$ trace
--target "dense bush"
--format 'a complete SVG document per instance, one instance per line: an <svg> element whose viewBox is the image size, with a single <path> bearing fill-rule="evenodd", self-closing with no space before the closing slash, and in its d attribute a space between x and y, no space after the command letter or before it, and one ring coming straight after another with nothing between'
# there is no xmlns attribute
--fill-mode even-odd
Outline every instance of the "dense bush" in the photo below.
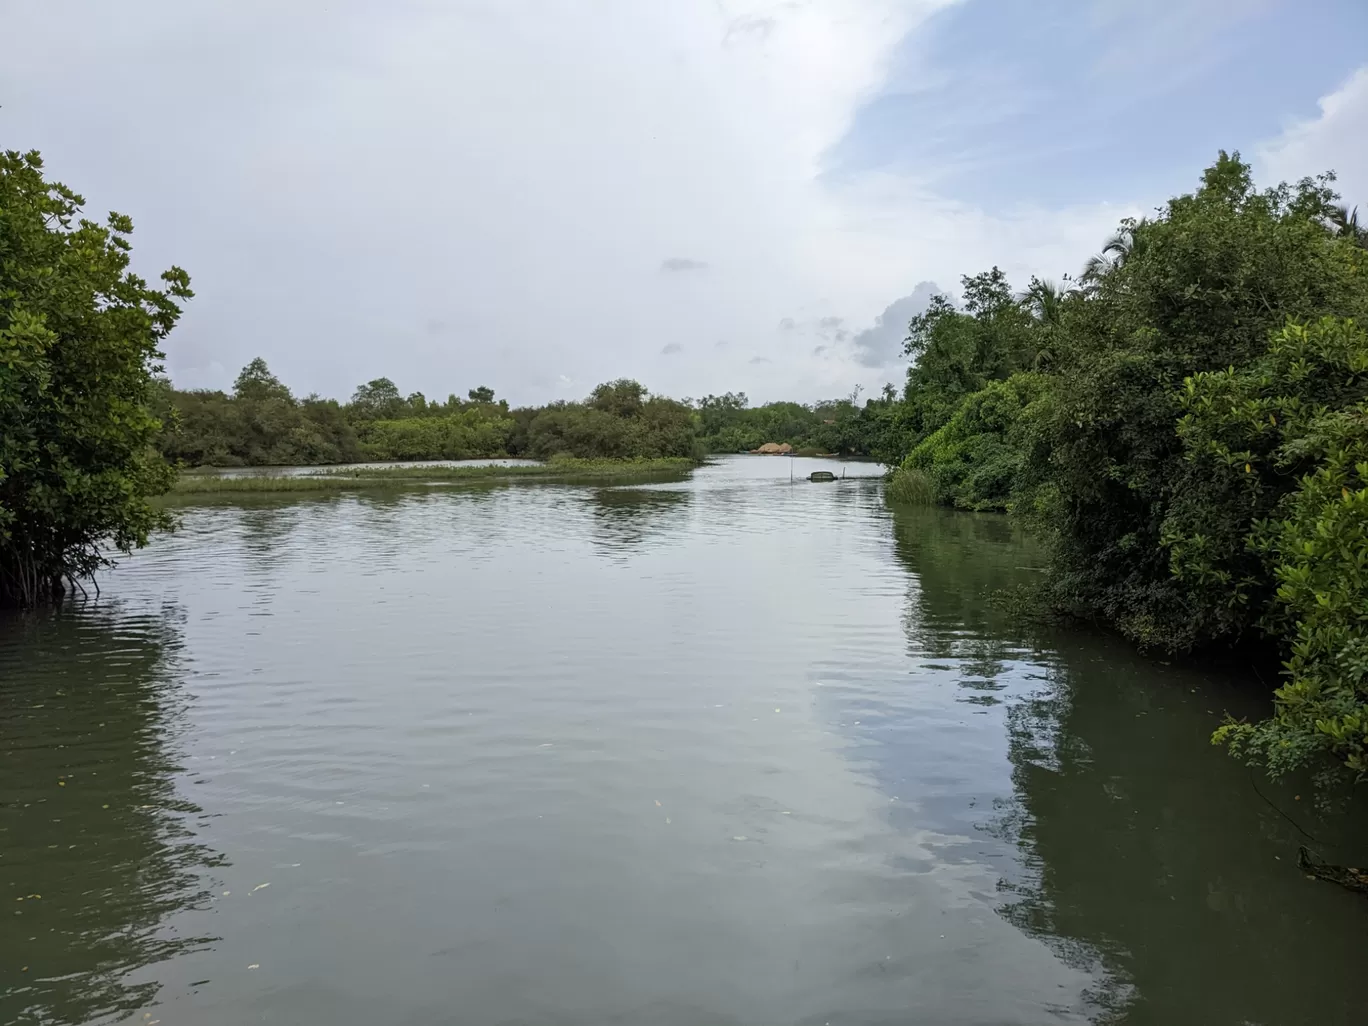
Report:
<svg viewBox="0 0 1368 1026"><path fill-rule="evenodd" d="M1002 381L990 381L984 388L963 398L946 423L919 443L905 459L904 468L921 470L930 478L939 502L971 510L1007 510L1016 496L1025 455L1023 440L1026 410L1048 387L1044 375L1022 372Z"/></svg>
<svg viewBox="0 0 1368 1026"><path fill-rule="evenodd" d="M1304 480L1322 470L1329 451L1311 440L1323 436L1324 426L1368 397L1368 336L1350 320L1325 318L1311 325L1293 323L1272 334L1265 356L1246 365L1191 375L1178 396L1183 414L1175 429L1187 461L1161 527L1161 542L1168 551L1171 575L1183 587L1202 634L1217 637L1257 624L1277 630L1282 615L1274 606L1276 586L1266 546L1254 539L1268 536L1270 517L1277 518Z"/></svg>
<svg viewBox="0 0 1368 1026"><path fill-rule="evenodd" d="M391 379L381 377L360 385L345 405L313 396L299 400L257 359L244 368L232 392L176 390L162 380L159 400L166 424L160 446L169 459L185 464L222 466L338 463L363 459L392 460L465 459L516 456L543 458L562 453L582 458L698 457L709 452L750 451L767 442L788 442L795 450L879 458L895 464L906 451L898 396L890 384L879 397L858 404L858 395L810 405L782 401L752 408L742 392L707 397L695 404L650 394L640 383L626 379L604 383L582 402L557 401L543 407L511 408L487 387L472 388L464 400L452 395L445 402L431 401L418 391L405 397Z"/></svg>
<svg viewBox="0 0 1368 1026"><path fill-rule="evenodd" d="M530 420L527 430L526 454L541 458L562 454L583 458L624 458L699 457L703 452L696 433L693 411L688 405L664 397L650 396L636 382L616 382L599 388L586 404L558 403L544 409Z"/></svg>
<svg viewBox="0 0 1368 1026"><path fill-rule="evenodd" d="M162 401L169 412L161 441L162 452L171 460L193 466L304 465L345 462L361 458L362 452L357 436L339 403L313 396L297 401L259 358L242 370L231 395L216 391L175 391L165 384L166 396Z"/></svg>
<svg viewBox="0 0 1368 1026"><path fill-rule="evenodd" d="M1237 750L1260 757L1279 770L1299 765L1321 750L1332 752L1358 773L1368 770L1368 497L1368 335L1351 321L1327 318L1311 325L1290 325L1273 335L1266 356L1245 368L1196 375L1185 383L1185 414L1178 427L1192 471L1188 490L1177 500L1164 530L1174 575L1194 592L1194 606L1209 618L1239 625L1252 618L1267 632L1291 636L1289 682L1277 692L1275 718L1257 727L1231 725L1220 735Z"/></svg>
<svg viewBox="0 0 1368 1026"><path fill-rule="evenodd" d="M1276 692L1274 717L1257 725L1229 725L1216 736L1278 772L1310 762L1313 756L1327 751L1361 779L1368 774L1368 402L1349 409L1327 413L1314 420L1305 437L1289 446L1293 460L1314 454L1320 465L1279 509L1282 519L1261 525L1259 545L1275 567L1283 617L1292 623L1291 657L1287 664L1288 682Z"/></svg>
<svg viewBox="0 0 1368 1026"><path fill-rule="evenodd" d="M943 502L973 509L1015 509L1036 525L1052 552L1044 599L1054 610L1109 625L1141 644L1173 652L1267 637L1284 647L1289 681L1277 692L1274 717L1261 724L1231 724L1219 738L1280 772L1329 751L1355 774L1368 771L1368 366L1363 322L1368 312L1368 238L1336 200L1329 176L1258 191L1239 157L1221 154L1194 193L1173 199L1153 217L1127 221L1079 277L1058 288L1034 279L1024 294L1012 298L997 271L966 279L963 311L941 299L910 325L908 351L915 359L900 407L889 415L908 448L903 470Z"/></svg>
<svg viewBox="0 0 1368 1026"><path fill-rule="evenodd" d="M582 458L696 457L700 453L695 412L689 405L649 394L642 385L625 379L600 385L586 401L512 410L487 387L472 388L464 401L453 395L444 402L429 401L418 391L405 398L391 380L382 377L360 385L347 405L313 396L299 401L259 358L242 370L231 394L217 391L178 391L162 380L159 402L167 420L159 444L170 460L192 466L307 465L374 460L472 459L522 455L543 458L562 453Z"/></svg>
<svg viewBox="0 0 1368 1026"><path fill-rule="evenodd" d="M113 212L104 225L79 217L84 200L66 187L46 180L38 153L0 152L0 604L37 604L62 593L64 580L78 582L109 562L107 549L127 551L145 543L151 530L170 525L166 514L149 503L148 497L166 491L174 476L152 447L160 427L152 408L160 346L181 314L177 301L191 297L188 275L174 267L161 275L165 288L155 289L129 270L131 220Z"/></svg>
<svg viewBox="0 0 1368 1026"><path fill-rule="evenodd" d="M506 453L514 424L510 418L487 416L473 409L443 416L371 421L362 428L363 446L366 457L373 460L423 460L438 459L457 460L483 458Z"/></svg>
<svg viewBox="0 0 1368 1026"><path fill-rule="evenodd" d="M1245 365L1263 356L1269 336L1291 319L1359 314L1367 298L1361 249L1326 227L1325 216L1334 198L1324 179L1257 191L1244 164L1223 154L1194 194L1176 198L1154 218L1124 224L1119 258L1098 268L1071 301L1065 302L1054 337L1052 399L1037 424L1027 472L1041 492L1030 505L1040 512L1039 522L1056 541L1051 584L1055 602L1081 615L1101 618L1140 642L1175 651L1241 632L1249 618L1217 616L1203 603L1206 592L1174 574L1164 528L1177 502L1189 503L1202 480L1186 456L1177 431L1185 377ZM1219 498L1198 517L1225 515Z"/></svg>

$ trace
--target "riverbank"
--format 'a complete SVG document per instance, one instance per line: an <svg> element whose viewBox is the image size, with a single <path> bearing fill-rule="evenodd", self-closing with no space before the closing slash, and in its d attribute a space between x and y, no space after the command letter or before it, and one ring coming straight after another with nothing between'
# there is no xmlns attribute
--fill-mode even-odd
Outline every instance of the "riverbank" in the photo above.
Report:
<svg viewBox="0 0 1368 1026"><path fill-rule="evenodd" d="M325 469L303 474L275 474L231 475L200 472L183 473L171 488L171 496L204 494L330 492L399 487L447 486L472 483L519 481L603 482L628 481L686 475L700 464L687 458L617 460L559 459L540 464L508 466L502 465L463 466L434 465Z"/></svg>

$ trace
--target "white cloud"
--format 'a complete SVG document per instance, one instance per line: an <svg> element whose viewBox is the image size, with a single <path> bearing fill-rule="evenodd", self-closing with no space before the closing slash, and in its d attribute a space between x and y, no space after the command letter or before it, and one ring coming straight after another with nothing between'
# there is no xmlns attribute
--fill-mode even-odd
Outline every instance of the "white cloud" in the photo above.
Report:
<svg viewBox="0 0 1368 1026"><path fill-rule="evenodd" d="M833 183L820 177L824 153L845 133L858 106L885 83L893 48L947 0L604 2L593 17L571 0L416 0L390 5L324 0L203 6L168 0L132 0L116 7L53 0L7 13L7 31L27 41L0 66L1 122L8 145L43 148L53 176L90 195L94 210L116 207L135 216L138 266L151 273L173 260L191 271L198 296L167 349L172 374L185 385L225 385L235 368L260 353L294 389L346 396L357 382L385 373L406 389L442 394L486 382L515 401L541 401L595 381L634 374L655 391L681 395L744 389L757 399L838 395L878 377L847 340L816 357L785 343L780 318L840 317L857 329L922 280L950 281L998 262L1016 279L1074 269L1128 208L981 210L941 199L917 176L865 175ZM660 273L683 263L707 263L705 273ZM736 340L731 348L698 344L716 337Z"/></svg>
<svg viewBox="0 0 1368 1026"><path fill-rule="evenodd" d="M1259 147L1254 158L1259 181L1293 180L1331 170L1338 174L1337 189L1350 205L1361 204L1368 210L1368 64L1357 70L1340 88L1319 100L1320 114L1316 117L1291 125L1277 138Z"/></svg>

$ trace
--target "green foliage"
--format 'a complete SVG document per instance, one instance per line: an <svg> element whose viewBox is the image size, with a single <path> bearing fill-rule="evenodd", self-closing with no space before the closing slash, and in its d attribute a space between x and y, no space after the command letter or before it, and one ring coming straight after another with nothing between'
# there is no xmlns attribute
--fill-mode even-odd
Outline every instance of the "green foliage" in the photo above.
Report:
<svg viewBox="0 0 1368 1026"><path fill-rule="evenodd" d="M787 443L800 452L874 457L886 463L899 463L904 452L895 418L900 405L893 385L887 385L880 396L859 404L859 389L847 397L808 405L791 402L776 402L753 408L744 392L708 395L697 403L698 428L704 450L716 453L753 451L768 442Z"/></svg>
<svg viewBox="0 0 1368 1026"><path fill-rule="evenodd" d="M168 388L171 416L159 443L163 452L172 461L192 466L310 465L352 461L362 458L363 451L347 414L337 402L313 396L297 401L260 358L253 360L238 377L231 395L216 391L177 391Z"/></svg>
<svg viewBox="0 0 1368 1026"><path fill-rule="evenodd" d="M1186 414L1178 426L1193 469L1189 492L1178 502L1165 532L1175 576L1199 595L1198 608L1234 619L1255 617L1264 629L1290 636L1289 682L1276 692L1274 717L1258 725L1229 724L1216 739L1282 773L1328 751L1358 776L1368 773L1368 335L1351 321L1327 318L1311 325L1289 325L1272 337L1267 355L1249 367L1198 375L1186 382Z"/></svg>
<svg viewBox="0 0 1368 1026"><path fill-rule="evenodd" d="M349 410L355 420L395 419L407 413L406 405L395 383L387 378L381 377L359 386L354 393L349 406Z"/></svg>
<svg viewBox="0 0 1368 1026"><path fill-rule="evenodd" d="M1060 288L1037 279L1012 299L998 271L964 279L964 311L940 299L910 325L907 351L915 360L902 402L887 418L906 447L902 475L924 475L914 483L941 502L971 509L1013 509L1032 521L1052 547L1041 599L1055 612L1103 622L1141 644L1174 651L1265 637L1281 642L1288 656L1288 681L1276 692L1274 717L1260 724L1229 724L1217 736L1236 752L1282 772L1329 753L1356 775L1368 772L1368 237L1353 212L1337 204L1330 176L1256 190L1247 165L1223 152L1197 188L1146 219L1124 221L1078 279ZM913 488L910 476L889 485L899 491Z"/></svg>
<svg viewBox="0 0 1368 1026"><path fill-rule="evenodd" d="M916 361L909 371L900 423L902 434L915 446L946 424L965 399L990 383L1038 367L1044 336L1028 305L1015 300L1001 271L995 267L987 272L962 278L965 310L957 310L945 296L935 296L926 312L911 320L904 352Z"/></svg>
<svg viewBox="0 0 1368 1026"><path fill-rule="evenodd" d="M937 504L939 500L936 485L925 471L905 465L891 472L885 491L885 496L888 501L902 505L917 505L928 506Z"/></svg>
<svg viewBox="0 0 1368 1026"><path fill-rule="evenodd" d="M1176 429L1183 412L1183 380L1194 375L1247 365L1263 356L1271 333L1292 319L1358 315L1365 307L1364 251L1325 226L1333 195L1326 178L1259 191L1254 188L1247 165L1223 153L1194 194L1175 198L1154 218L1126 222L1109 259L1093 269L1077 295L1065 302L1052 337L1052 398L1034 421L1023 478L1029 506L1056 543L1050 585L1054 601L1064 610L1110 623L1138 642L1176 651L1241 633L1251 614L1213 610L1209 585L1173 574L1170 515L1192 522L1206 513L1181 513L1183 504L1227 516L1214 490L1210 503L1185 497L1189 489L1203 486ZM1219 528L1227 540L1237 534L1241 512Z"/></svg>
<svg viewBox="0 0 1368 1026"><path fill-rule="evenodd" d="M991 381L983 388L965 397L945 424L922 441L908 454L903 467L925 473L938 502L974 510L1007 510L1013 505L1025 456L1023 427L1028 409L1048 387L1045 376L1034 373L1019 373L1003 381Z"/></svg>
<svg viewBox="0 0 1368 1026"><path fill-rule="evenodd" d="M628 420L639 417L647 400L647 390L638 382L628 379L620 379L595 386L586 404L589 408L623 420Z"/></svg>
<svg viewBox="0 0 1368 1026"><path fill-rule="evenodd" d="M61 593L63 578L77 582L109 563L109 548L126 552L145 543L152 530L171 526L166 514L147 501L168 488L174 475L152 446L161 427L153 412L160 347L180 315L178 301L191 297L188 275L175 266L161 275L164 288L153 288L129 270L131 220L113 212L103 225L78 216L85 200L63 185L46 181L38 153L0 153L0 603L33 605Z"/></svg>
<svg viewBox="0 0 1368 1026"><path fill-rule="evenodd" d="M753 450L768 442L785 442L796 447L811 445L810 435L818 420L809 406L791 402L777 402L751 408L744 393L729 393L721 397L708 396L699 402L704 445L710 452L743 452Z"/></svg>
<svg viewBox="0 0 1368 1026"><path fill-rule="evenodd" d="M651 458L674 457L693 458L703 455L696 433L694 412L690 406L668 398L648 395L638 383L624 380L599 386L586 404L558 403L539 411L528 423L524 454L541 458L564 454L580 458Z"/></svg>
<svg viewBox="0 0 1368 1026"><path fill-rule="evenodd" d="M1235 749L1262 758L1274 773L1308 762L1312 755L1327 751L1360 779L1368 774L1368 403L1320 416L1297 447L1319 458L1319 467L1306 478L1281 511L1283 520L1263 525L1260 547L1275 564L1279 585L1277 595L1295 625L1287 669L1289 681L1276 692L1274 718L1256 726L1232 725L1216 740L1229 739Z"/></svg>
<svg viewBox="0 0 1368 1026"><path fill-rule="evenodd" d="M1283 508L1308 474L1317 473L1326 457L1325 446L1311 443L1323 433L1327 418L1368 398L1368 336L1350 320L1326 318L1309 325L1293 323L1272 334L1265 356L1243 366L1189 376L1178 396L1183 413L1175 429L1186 456L1161 526L1161 543L1168 549L1171 577L1182 587L1195 632L1204 637L1236 636L1250 625L1277 632L1288 627L1285 611L1275 602L1276 583L1267 543L1270 517L1282 518Z"/></svg>
<svg viewBox="0 0 1368 1026"><path fill-rule="evenodd" d="M259 358L243 369L231 394L214 391L178 391L161 381L158 396L169 423L159 444L170 459L188 466L310 465L363 460L431 460L526 456L543 459L560 453L580 458L697 458L707 452L752 450L769 441L789 442L796 450L873 457L896 463L903 455L898 397L890 384L879 397L858 404L859 395L808 405L781 401L752 409L743 392L706 397L696 405L654 395L638 382L624 378L597 386L583 402L555 402L546 406L511 409L486 386L471 388L465 401L452 394L444 403L427 399L420 391L405 397L391 379L380 377L359 386L345 406L313 396L298 401Z"/></svg>
<svg viewBox="0 0 1368 1026"><path fill-rule="evenodd" d="M447 485L525 481L592 482L632 482L681 479L697 466L696 461L684 458L586 460L561 456L535 465L415 466L340 468L305 473L279 474L223 475L206 472L181 474L172 489L174 495L213 495L299 493L336 493L367 489L434 487Z"/></svg>
<svg viewBox="0 0 1368 1026"><path fill-rule="evenodd" d="M389 378L378 378L358 387L346 406L314 396L298 401L258 358L241 371L231 395L215 391L178 391L160 381L158 400L168 412L170 422L159 441L165 455L184 466L238 466L309 465L360 461L477 459L517 455L545 458L559 453L586 459L693 458L700 454L694 411L686 404L649 394L641 384L625 379L599 385L585 402L512 410L485 385L469 390L467 401L450 395L445 403L427 400L420 391L405 397Z"/></svg>
<svg viewBox="0 0 1368 1026"><path fill-rule="evenodd" d="M513 421L505 416L490 416L478 410L470 409L442 416L420 416L403 419L388 419L369 422L363 429L364 448L367 458L379 460L477 459L505 453L513 428Z"/></svg>

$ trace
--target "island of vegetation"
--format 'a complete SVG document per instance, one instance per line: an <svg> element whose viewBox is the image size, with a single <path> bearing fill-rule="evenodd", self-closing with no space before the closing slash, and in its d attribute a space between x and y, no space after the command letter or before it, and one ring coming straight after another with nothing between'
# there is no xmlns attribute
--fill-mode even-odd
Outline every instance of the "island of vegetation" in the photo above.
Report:
<svg viewBox="0 0 1368 1026"><path fill-rule="evenodd" d="M310 473L230 476L212 472L182 472L170 490L172 495L200 495L253 493L334 492L402 487L511 482L520 480L602 484L680 479L697 466L695 459L679 457L587 459L557 455L542 463L454 465L433 464L365 466L350 468L325 468Z"/></svg>
<svg viewBox="0 0 1368 1026"><path fill-rule="evenodd" d="M1259 644L1281 651L1286 670L1265 721L1223 726L1214 740L1279 774L1305 766L1362 779L1368 772L1368 301L1368 233L1334 192L1332 175L1259 189L1239 156L1222 153L1193 190L1146 218L1125 221L1080 274L1054 283L1034 278L1017 293L997 268L964 278L960 306L943 296L909 324L907 381L861 403L858 394L825 403L752 405L739 392L675 401L626 379L600 385L583 401L513 409L483 386L438 402L381 378L360 386L346 402L294 394L258 359L243 369L230 392L177 390L161 374L161 348L191 293L187 273L172 267L155 287L129 271L131 221L115 213L103 224L80 218L81 197L44 177L40 156L10 151L0 159L0 604L29 606L52 601L174 521L157 495L267 486L185 473L192 468L526 457L545 462L533 468L391 468L314 473L283 487L317 490L532 477L609 479L627 472L676 473L711 452L751 451L767 443L878 459L892 467L889 498L1020 516L1047 542L1051 556L1033 607L1118 632L1146 649L1181 655Z"/></svg>

